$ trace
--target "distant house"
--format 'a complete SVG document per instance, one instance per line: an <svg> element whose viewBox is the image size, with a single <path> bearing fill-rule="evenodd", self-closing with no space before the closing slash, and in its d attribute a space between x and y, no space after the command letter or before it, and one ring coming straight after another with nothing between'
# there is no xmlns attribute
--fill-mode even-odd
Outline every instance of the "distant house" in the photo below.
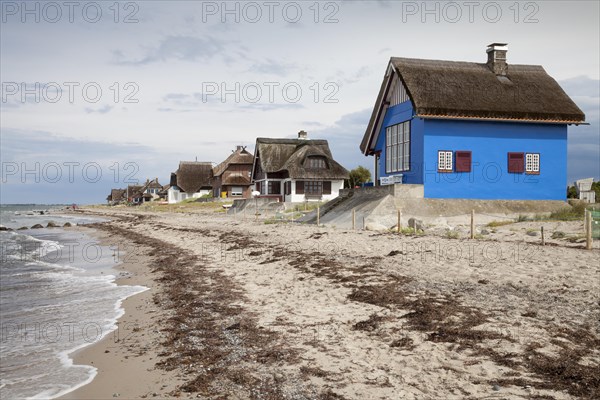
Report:
<svg viewBox="0 0 600 400"><path fill-rule="evenodd" d="M398 183L422 185L425 198L438 198L564 200L567 181L567 125L585 123L585 115L554 80L541 66L507 64L507 44L494 42L487 49L488 63L461 62L399 58L390 58L370 120L360 146L364 155L374 157L375 183L379 185Z"/></svg>
<svg viewBox="0 0 600 400"><path fill-rule="evenodd" d="M144 193L152 195L153 200L154 199L158 198L158 193L162 190L163 186L158 182L158 178L153 179L155 180L149 180L147 179L145 184L143 188Z"/></svg>
<svg viewBox="0 0 600 400"><path fill-rule="evenodd" d="M575 181L575 186L577 193L579 199L589 203L595 203L596 199L595 194L596 194L594 190L592 190L593 178L585 178L587 179L582 179Z"/></svg>
<svg viewBox="0 0 600 400"><path fill-rule="evenodd" d="M168 203L177 203L187 199L201 197L207 195L211 195L212 191L212 185L213 177L212 164L209 162L180 162L177 172L171 174L170 188L168 190Z"/></svg>
<svg viewBox="0 0 600 400"><path fill-rule="evenodd" d="M108 195L107 200L108 205L115 205L120 204L124 202L126 202L126 190L124 189L112 189L110 194Z"/></svg>
<svg viewBox="0 0 600 400"><path fill-rule="evenodd" d="M143 185L128 185L128 187L126 190L127 202L136 205L141 204L144 202L144 198Z"/></svg>
<svg viewBox="0 0 600 400"><path fill-rule="evenodd" d="M224 161L213 169L213 192L214 197L223 197L222 194L230 198L250 198L252 190L251 174L253 162L253 155L248 152L243 146L237 146L236 150Z"/></svg>
<svg viewBox="0 0 600 400"><path fill-rule="evenodd" d="M255 189L260 192L262 197L271 197L287 202L302 202L307 201L330 200L338 196L340 191L344 186L344 179L348 179L348 171L333 159L327 140L309 140L305 131L301 131L298 135L298 139L281 139L257 138L252 171L252 180L255 185Z"/></svg>

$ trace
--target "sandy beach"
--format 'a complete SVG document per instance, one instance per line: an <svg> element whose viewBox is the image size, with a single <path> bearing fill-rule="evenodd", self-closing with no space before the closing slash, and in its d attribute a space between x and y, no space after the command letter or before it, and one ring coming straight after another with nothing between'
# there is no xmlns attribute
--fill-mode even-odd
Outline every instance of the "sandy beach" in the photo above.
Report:
<svg viewBox="0 0 600 400"><path fill-rule="evenodd" d="M598 243L588 252L580 240L565 240L552 232L581 233L582 222L524 222L495 227L479 239L450 238L432 230L416 236L387 232L353 231L310 225L270 224L208 211L192 213L148 212L127 208L93 208L84 212L111 218L111 222L92 225L103 242L122 244L128 252L119 268L132 274L120 282L145 286L150 289L126 300L118 331L75 355L74 362L98 367L96 379L63 398L181 398L450 399L591 399L600 397L599 359L600 275ZM546 245L541 247L539 237L532 234L543 224L547 234Z"/></svg>

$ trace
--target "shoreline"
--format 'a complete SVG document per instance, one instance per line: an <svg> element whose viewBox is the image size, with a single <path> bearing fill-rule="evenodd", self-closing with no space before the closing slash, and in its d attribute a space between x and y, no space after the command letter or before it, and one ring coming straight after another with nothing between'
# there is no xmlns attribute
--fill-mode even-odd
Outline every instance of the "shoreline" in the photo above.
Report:
<svg viewBox="0 0 600 400"><path fill-rule="evenodd" d="M99 368L94 381L62 398L218 397L249 398L252 392L267 396L350 399L371 397L388 398L483 398L497 394L509 398L552 398L564 400L596 395L599 389L595 376L597 332L592 327L598 316L597 245L589 252L566 240L549 238L543 248L529 232L539 229L541 222L517 222L497 227L482 239L448 238L439 234L411 235L342 230L308 225L281 225L241 220L219 213L156 213L133 210L93 209L87 214L115 218L101 233L112 240L142 243L136 263L118 265L134 274L124 282L141 284L151 289L124 300L125 314L119 321L141 327L131 343L114 343L108 338L76 355L75 360ZM582 230L581 222L545 223L550 237L553 230L574 234ZM570 364L577 375L555 374L539 365ZM157 320L164 321L165 336L152 331ZM157 370L154 365L158 359L173 371ZM159 298L163 311L152 303Z"/></svg>
<svg viewBox="0 0 600 400"><path fill-rule="evenodd" d="M169 372L155 369L154 363L158 356L160 347L156 345L161 339L159 329L150 329L157 326L157 317L162 314L160 308L153 303L153 296L158 289L150 270L151 257L144 254L147 249L132 246L128 240L91 227L86 229L86 233L97 241L101 246L127 243L124 248L133 250L123 256L123 260L112 268L116 271L115 285L142 286L147 289L116 302L115 309L121 309L121 314L117 319L117 328L105 333L100 340L66 354L74 365L83 365L95 368L95 373L88 381L56 397L58 399L93 399L118 397L127 398L141 398L147 396L151 397L158 393L164 397L166 393L174 389L176 380ZM126 276L118 276L124 272Z"/></svg>

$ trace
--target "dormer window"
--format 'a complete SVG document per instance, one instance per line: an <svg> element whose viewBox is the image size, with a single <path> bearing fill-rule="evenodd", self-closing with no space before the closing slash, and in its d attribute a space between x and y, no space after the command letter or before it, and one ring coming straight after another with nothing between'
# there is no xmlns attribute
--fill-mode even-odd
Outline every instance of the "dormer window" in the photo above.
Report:
<svg viewBox="0 0 600 400"><path fill-rule="evenodd" d="M320 156L316 157L312 156L314 157L308 157L305 162L305 167L308 169L325 169L327 168L327 164L324 157L320 157Z"/></svg>

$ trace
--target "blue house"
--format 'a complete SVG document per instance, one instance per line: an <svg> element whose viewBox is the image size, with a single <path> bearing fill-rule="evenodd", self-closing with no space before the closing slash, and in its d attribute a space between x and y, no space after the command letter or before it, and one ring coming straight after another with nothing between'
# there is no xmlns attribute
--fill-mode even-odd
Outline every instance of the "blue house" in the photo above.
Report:
<svg viewBox="0 0 600 400"><path fill-rule="evenodd" d="M390 59L371 117L360 147L365 156L374 156L376 185L400 183L422 185L425 198L505 199L512 200L562 200L566 198L567 176L567 126L585 123L585 115L545 70L541 66L508 64L506 60L507 44L494 42L487 49L488 63L479 63L397 58Z"/></svg>

